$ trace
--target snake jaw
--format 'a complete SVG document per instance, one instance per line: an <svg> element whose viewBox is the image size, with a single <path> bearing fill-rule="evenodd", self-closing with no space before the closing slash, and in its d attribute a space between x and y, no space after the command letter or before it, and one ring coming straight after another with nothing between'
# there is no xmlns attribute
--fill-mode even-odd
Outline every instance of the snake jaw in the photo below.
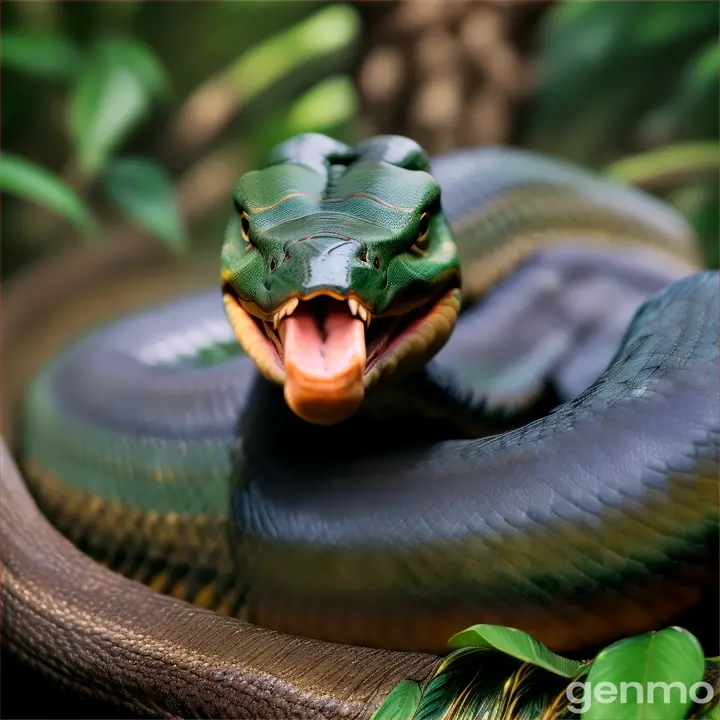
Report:
<svg viewBox="0 0 720 720"><path fill-rule="evenodd" d="M223 300L226 314L238 342L245 353L253 362L264 377L275 384L282 385L285 380L285 371L276 347L274 343L258 318L244 307L242 301L231 291L226 288L223 292Z"/></svg>
<svg viewBox="0 0 720 720"><path fill-rule="evenodd" d="M396 305L383 314L374 314L356 295L344 296L329 290L321 290L304 297L291 296L271 313L263 312L251 303L245 302L226 287L224 295L227 314L240 345L267 379L282 386L288 406L300 417L312 423L326 425L337 423L353 415L364 398L365 392L376 384L382 376L395 374L400 368L413 367L434 355L450 336L460 309L459 289L452 289L431 300L419 299L405 306Z"/></svg>

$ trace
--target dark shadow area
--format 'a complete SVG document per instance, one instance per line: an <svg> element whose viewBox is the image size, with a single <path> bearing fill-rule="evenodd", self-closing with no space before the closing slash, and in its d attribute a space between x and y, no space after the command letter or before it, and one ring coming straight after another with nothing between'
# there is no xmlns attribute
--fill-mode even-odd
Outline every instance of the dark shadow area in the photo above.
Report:
<svg viewBox="0 0 720 720"><path fill-rule="evenodd" d="M77 693L64 687L16 658L3 648L0 658L0 716L7 720L35 720L41 718L64 720L86 720L97 719L118 720L122 718L141 718L108 702L102 702L83 697Z"/></svg>

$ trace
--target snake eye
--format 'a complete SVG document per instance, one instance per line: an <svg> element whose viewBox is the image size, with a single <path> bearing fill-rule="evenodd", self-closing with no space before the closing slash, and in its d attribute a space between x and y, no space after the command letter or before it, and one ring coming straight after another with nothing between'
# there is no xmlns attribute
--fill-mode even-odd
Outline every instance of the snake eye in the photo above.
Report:
<svg viewBox="0 0 720 720"><path fill-rule="evenodd" d="M424 247L427 240L430 223L430 214L425 210L420 217L418 225L418 235L416 240L412 247L413 251L423 255L426 254L425 247Z"/></svg>
<svg viewBox="0 0 720 720"><path fill-rule="evenodd" d="M421 216L419 221L418 232L418 241L422 241L425 237L429 229L429 223L430 221L428 212L423 212Z"/></svg>
<svg viewBox="0 0 720 720"><path fill-rule="evenodd" d="M249 243L249 233L250 227L249 218L246 212L242 211L240 222L241 233L244 241Z"/></svg>
<svg viewBox="0 0 720 720"><path fill-rule="evenodd" d="M249 236L250 228L249 216L237 199L233 198L233 205L236 211L240 216L240 227L242 238L248 245L248 250L250 246L250 240Z"/></svg>

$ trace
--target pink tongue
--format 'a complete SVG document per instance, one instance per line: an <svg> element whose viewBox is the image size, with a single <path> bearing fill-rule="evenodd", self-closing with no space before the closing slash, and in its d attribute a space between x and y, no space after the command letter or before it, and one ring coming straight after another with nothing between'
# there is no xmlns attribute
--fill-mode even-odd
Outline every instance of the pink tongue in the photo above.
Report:
<svg viewBox="0 0 720 720"><path fill-rule="evenodd" d="M318 424L332 424L347 418L354 413L364 396L363 379L366 361L365 330L363 322L350 314L348 306L343 303L329 303L321 328L311 303L302 303L293 314L285 318L281 326L286 376L285 385L285 398L292 410L302 418Z"/></svg>

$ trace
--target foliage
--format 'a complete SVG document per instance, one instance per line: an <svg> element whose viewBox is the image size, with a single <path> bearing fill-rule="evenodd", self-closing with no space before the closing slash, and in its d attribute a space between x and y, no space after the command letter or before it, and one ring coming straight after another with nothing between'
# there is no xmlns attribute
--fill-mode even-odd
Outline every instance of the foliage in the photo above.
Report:
<svg viewBox="0 0 720 720"><path fill-rule="evenodd" d="M152 232L170 245L179 249L186 249L188 244L187 234L175 209L175 201L171 190L172 182L168 174L163 167L146 159L126 157L115 159L106 166L105 181L108 194L113 200L120 207L142 227Z"/></svg>
<svg viewBox="0 0 720 720"><path fill-rule="evenodd" d="M12 154L4 153L0 165L0 190L41 204L62 216L73 224L82 232L87 233L92 226L91 216L87 207L74 191L47 170L31 162Z"/></svg>
<svg viewBox="0 0 720 720"><path fill-rule="evenodd" d="M413 681L407 680L401 682L390 692L381 706L372 715L371 720L394 720L397 718L412 718L419 704L421 695L420 685Z"/></svg>
<svg viewBox="0 0 720 720"><path fill-rule="evenodd" d="M707 141L702 142L687 142L666 146L637 155L624 158L606 168L606 173L626 183L648 188L672 185L692 178L718 172L720 168L720 145Z"/></svg>
<svg viewBox="0 0 720 720"><path fill-rule="evenodd" d="M0 57L3 67L18 70L39 78L50 78L71 81L78 76L83 64L83 54L75 44L65 37L35 33L11 32L3 34Z"/></svg>
<svg viewBox="0 0 720 720"><path fill-rule="evenodd" d="M682 2L651 0L644 2L601 2L590 0L557 3L545 16L539 31L538 89L527 113L528 120L523 130L523 142L537 150L611 172L629 183L637 182L671 204L688 218L705 245L708 265L718 268L718 223L720 193L718 147L720 92L720 17L715 3L693 0Z"/></svg>
<svg viewBox="0 0 720 720"><path fill-rule="evenodd" d="M106 40L93 47L81 71L75 81L70 102L70 127L79 169L85 175L91 177L104 168L117 147L148 113L159 94L166 87L167 78L157 59L145 45L131 40Z"/></svg>
<svg viewBox="0 0 720 720"><path fill-rule="evenodd" d="M550 651L533 637L514 628L489 625L475 625L451 637L448 643L448 648L455 649L466 647L473 647L494 648L525 662L530 662L551 672L566 677L576 677L582 668L582 663L562 657Z"/></svg>
<svg viewBox="0 0 720 720"><path fill-rule="evenodd" d="M563 688L568 680L530 663L524 662L496 649L471 647L455 651L442 663L434 675L424 687L418 709L411 720L537 720L549 707L563 712L568 703L561 697Z"/></svg>
<svg viewBox="0 0 720 720"><path fill-rule="evenodd" d="M165 5L149 3L63 4L43 2L10 4L3 9L4 30L1 54L4 72L2 118L7 155L3 156L4 234L12 240L3 247L5 275L34 254L86 237L89 227L101 238L116 221L115 207L133 224L178 250L216 236L223 221L232 176L257 163L270 147L286 136L312 129L351 139L358 107L351 73L360 33L359 17L350 4L277 1ZM720 189L717 162L719 60L718 15L711 2L608 2L578 1L553 3L538 27L538 88L521 118L518 143L595 167L658 194L686 215L705 241L711 266L719 265L717 242ZM187 205L185 197L193 192L193 169L202 177L205 166L210 167L207 196ZM38 204L82 232L76 234L41 213L28 212L27 201ZM152 196L137 192L139 171L147 172ZM136 162L134 174L118 172L126 155ZM149 217L166 218L161 228Z"/></svg>
<svg viewBox="0 0 720 720"><path fill-rule="evenodd" d="M3 233L13 240L3 245L4 275L36 255L86 237L104 238L118 225L118 210L126 222L178 251L187 249L207 235L197 228L223 220L231 187L238 174L256 164L270 147L286 136L312 129L344 137L356 111L354 89L348 74L359 30L356 13L348 4L277 1L252 3L193 3L160 7L149 3L97 4L17 4L3 9L4 29L2 47L4 148L0 178L4 198ZM163 37L156 37L158 15L162 18ZM198 182L214 191L195 193Z"/></svg>
<svg viewBox="0 0 720 720"><path fill-rule="evenodd" d="M687 718L710 718L717 710L719 696L717 688L713 698L699 707L693 706L690 688L703 680L711 684L716 680L717 663L715 658L704 659L700 644L692 634L682 628L672 627L619 641L602 650L594 659L580 662L556 655L532 636L512 628L488 625L476 625L453 636L448 645L452 652L441 662L430 679L422 686L406 680L392 690L373 716L373 720L553 720L582 717L597 720L683 720ZM597 687L602 683L615 692L615 697L597 700ZM623 683L634 683L630 692L622 693Z"/></svg>
<svg viewBox="0 0 720 720"><path fill-rule="evenodd" d="M679 3L662 1L605 3L591 0L558 4L546 17L540 30L539 83L526 138L528 143L564 157L599 167L625 154L685 140L717 138L718 14L712 3L688 1Z"/></svg>
<svg viewBox="0 0 720 720"><path fill-rule="evenodd" d="M86 232L89 217L99 218L95 233L102 238L115 218L108 201L134 224L179 250L221 226L230 179L217 173L218 188L198 207L179 206L178 199L191 191L191 169L201 170L203 156L224 157L229 176L257 163L268 148L286 136L312 129L350 138L358 108L351 72L360 31L358 15L348 3L255 2L160 5L130 1L122 4L12 4L4 7L2 115L5 149L2 193L38 204ZM709 264L717 267L718 196L717 152L703 153L718 135L718 15L711 2L608 3L579 0L552 4L537 28L539 75L537 91L520 119L522 144L592 166L648 188L683 211L706 242ZM30 250L44 252L81 237L12 201L4 204L3 231L13 240L4 246L4 273L11 272ZM142 160L159 205L155 210L133 190L139 180L110 169L125 155ZM148 219L148 213L167 218L164 230ZM17 160L25 162L17 185Z"/></svg>
<svg viewBox="0 0 720 720"><path fill-rule="evenodd" d="M692 634L680 628L668 628L663 631L626 639L610 646L599 653L588 673L587 682L596 686L602 683L610 683L618 688L622 682L639 684L640 692L628 693L624 703L621 696L606 705L592 704L586 714L588 720L602 720L609 717L625 720L651 716L660 720L671 720L684 718L692 703L689 692L693 685L702 681L704 674L704 657L700 644ZM686 692L678 692L677 688L659 701L648 689L649 683L680 684Z"/></svg>
<svg viewBox="0 0 720 720"><path fill-rule="evenodd" d="M3 154L3 191L35 201L87 230L92 212L87 202L79 196L83 186L105 171L116 150L146 116L162 91L167 87L167 77L157 58L143 43L130 39L102 39L85 48L67 37L10 30L3 36L3 62L20 72L41 79L60 80L66 90L69 120L67 130L72 143L73 157L77 172L76 186L31 162ZM170 180L156 164L146 160L145 167L151 172L154 183L161 186L155 196L163 200L154 213L165 215L170 223L180 225L180 216ZM129 198L133 189L118 186L129 181L116 172L110 181L121 197ZM119 205L132 217L144 212L137 199Z"/></svg>

